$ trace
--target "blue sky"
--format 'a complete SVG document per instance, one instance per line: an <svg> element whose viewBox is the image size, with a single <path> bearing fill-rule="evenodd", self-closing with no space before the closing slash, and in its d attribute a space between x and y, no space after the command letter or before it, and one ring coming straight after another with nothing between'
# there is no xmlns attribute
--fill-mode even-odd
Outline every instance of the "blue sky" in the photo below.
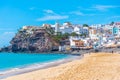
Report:
<svg viewBox="0 0 120 80"><path fill-rule="evenodd" d="M17 31L17 29L18 29L24 25L40 25L44 23L48 23L53 24L57 21L58 21L61 23L68 21L72 22L74 24L85 24L83 23L92 24L96 24L100 23L102 24L109 23L112 21L120 21L120 0L1 0L0 3L0 47L5 46L3 45L8 45L9 42Z"/></svg>

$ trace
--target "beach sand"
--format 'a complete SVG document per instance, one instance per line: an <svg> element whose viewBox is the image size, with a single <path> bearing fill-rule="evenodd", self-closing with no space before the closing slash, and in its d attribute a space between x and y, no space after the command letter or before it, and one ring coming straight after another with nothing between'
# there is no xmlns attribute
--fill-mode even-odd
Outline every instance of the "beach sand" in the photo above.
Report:
<svg viewBox="0 0 120 80"><path fill-rule="evenodd" d="M31 72L18 75L6 78L5 80L120 80L120 54L114 53L115 54L109 53L91 53L93 54L88 55L90 54L86 54L85 53L84 58L83 58L79 60L74 60L74 61L59 65L59 66L52 67L45 69L34 71Z"/></svg>

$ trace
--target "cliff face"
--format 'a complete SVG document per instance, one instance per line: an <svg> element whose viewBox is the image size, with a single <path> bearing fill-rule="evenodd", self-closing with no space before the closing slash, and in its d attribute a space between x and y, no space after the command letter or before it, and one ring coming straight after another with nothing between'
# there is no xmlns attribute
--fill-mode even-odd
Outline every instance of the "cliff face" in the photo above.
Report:
<svg viewBox="0 0 120 80"><path fill-rule="evenodd" d="M51 51L55 43L50 36L46 30L46 29L38 27L28 27L20 29L16 35L11 41L10 43L12 44L8 47L8 49L6 50L13 52L46 52Z"/></svg>

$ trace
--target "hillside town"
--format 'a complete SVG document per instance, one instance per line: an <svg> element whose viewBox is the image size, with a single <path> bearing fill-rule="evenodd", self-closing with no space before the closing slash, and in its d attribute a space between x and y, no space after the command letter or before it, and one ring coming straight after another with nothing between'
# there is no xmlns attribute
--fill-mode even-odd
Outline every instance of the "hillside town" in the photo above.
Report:
<svg viewBox="0 0 120 80"><path fill-rule="evenodd" d="M55 36L57 36L58 39L60 36L61 35L66 35L66 37L64 38L59 39L58 44L56 48L57 49L60 51L68 51L72 50L89 49L96 49L105 47L106 48L119 47L120 45L120 22L112 22L109 24L96 24L90 25L90 26L86 24L80 25L79 24L77 25L71 24L73 23L67 22L63 23L62 25L56 22L54 25L48 24L43 24L41 28L41 26L34 27L36 26L24 26L23 25L22 30L28 30L27 32L31 34L32 34L32 29L47 29L47 32ZM53 37L52 35L51 37Z"/></svg>

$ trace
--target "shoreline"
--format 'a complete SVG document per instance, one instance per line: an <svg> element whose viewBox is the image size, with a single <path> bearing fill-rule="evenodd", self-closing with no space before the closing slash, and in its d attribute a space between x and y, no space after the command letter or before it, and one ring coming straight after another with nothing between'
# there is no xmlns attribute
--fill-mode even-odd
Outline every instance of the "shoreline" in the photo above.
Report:
<svg viewBox="0 0 120 80"><path fill-rule="evenodd" d="M119 52L120 54L119 48L120 50L120 47L110 47L112 48L108 47L110 48L105 47L104 48L92 49L83 49L71 51L54 51L42 52L11 52L16 54L22 53L23 55L24 53L29 54L49 54L47 53L52 54L67 54L72 55L85 54L90 52L94 53L92 52L97 52L94 50L98 50L98 52L110 52L114 51L115 52ZM3 52L12 53L8 51L7 51L1 51ZM0 53L1 53L1 52L0 51Z"/></svg>
<svg viewBox="0 0 120 80"><path fill-rule="evenodd" d="M45 69L57 66L65 63L70 62L74 60L76 60L82 58L82 56L70 56L70 57L63 59L65 58L61 59L58 59L56 62L55 60L53 61L42 63L38 63L29 65L16 68L8 69L9 70L4 70L1 72L0 73L0 80L3 79L14 76L22 74L27 73L34 71Z"/></svg>
<svg viewBox="0 0 120 80"><path fill-rule="evenodd" d="M64 64L58 65L60 66L51 67L46 69L42 69L34 71L28 72L30 73L25 73L18 75L13 76L3 79L4 80L119 80L120 78L119 74L120 74L119 68L120 62L120 54L116 53L110 53L102 52L98 52L100 53L96 53L84 54L84 57L82 59L74 60L70 62Z"/></svg>
<svg viewBox="0 0 120 80"><path fill-rule="evenodd" d="M71 53L67 55L73 55L73 57L71 58L69 57L65 59L62 59L55 61L50 62L39 64L40 63L36 64L25 66L21 68L14 68L10 70L4 74L1 74L1 71L0 74L0 80L3 79L10 77L15 76L22 74L27 73L34 71L45 69L48 69L49 68L58 66L62 64L68 63L75 60L81 60L81 58L84 58L84 55L90 55L91 53L95 53L91 51L92 52L87 52L91 50L85 50L85 52L83 53L79 52L75 53L77 52L71 54ZM118 53L119 54L120 53L119 48L109 48L105 49L101 49L103 50L99 49L99 52L95 52L97 53L111 53L112 49L114 52L114 53ZM64 52L63 54L65 54Z"/></svg>

